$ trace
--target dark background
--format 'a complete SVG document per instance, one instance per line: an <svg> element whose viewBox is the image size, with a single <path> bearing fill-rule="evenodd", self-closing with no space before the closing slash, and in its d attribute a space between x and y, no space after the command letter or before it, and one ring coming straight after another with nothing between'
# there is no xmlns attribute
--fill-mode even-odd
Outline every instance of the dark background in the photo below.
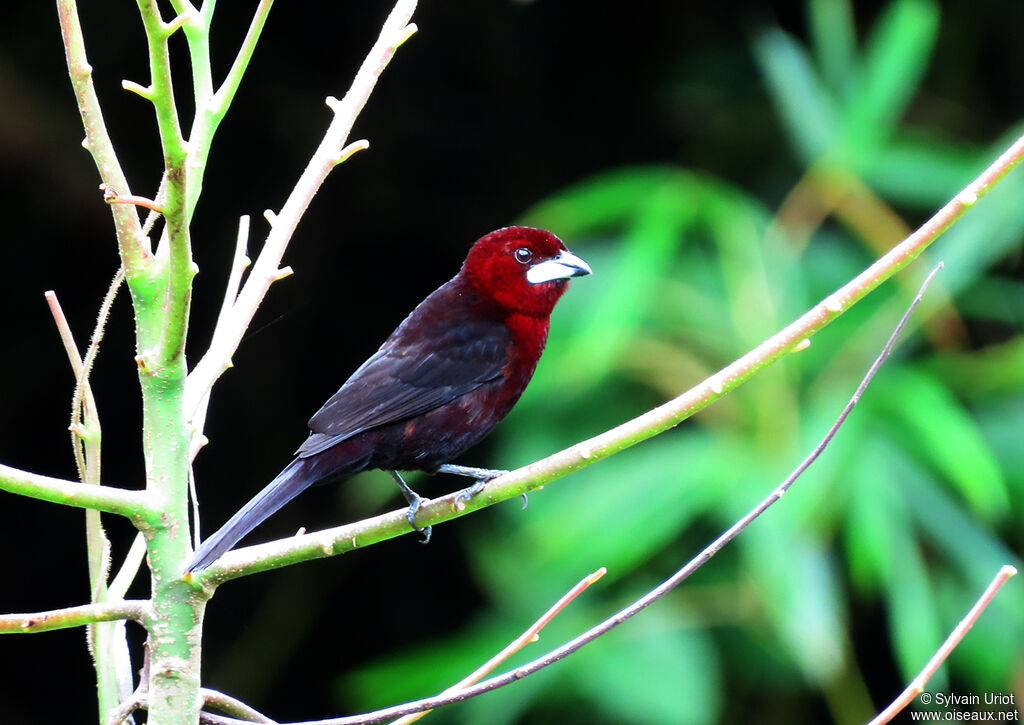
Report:
<svg viewBox="0 0 1024 725"><path fill-rule="evenodd" d="M420 299L455 272L471 242L486 231L515 222L533 202L589 174L626 163L673 162L713 173L777 206L801 167L780 149L780 131L748 47L757 28L775 24L799 37L807 33L802 3L723 4L717 9L685 3L487 2L423 3L414 18L420 30L397 54L352 132L372 145L332 173L300 224L284 260L296 274L274 286L213 397L206 432L212 442L196 462L205 531L210 532L282 467L305 434L305 421ZM4 273L0 291L0 462L67 479L76 475L66 430L72 379L42 293L55 289L83 349L117 259L109 213L100 199L96 169L80 144L82 131L64 64L55 10L49 3L27 3L0 11L0 162ZM430 632L454 631L480 598L465 572L458 523L441 528L428 548L408 536L359 553L249 578L224 586L208 608L204 657L206 681L284 719L323 717L343 709L324 666L341 670ZM253 217L252 256L266 230L262 209L279 208L330 120L323 96L343 94L388 9L384 3L280 3L274 9L236 101L218 134L192 234L198 266L188 350L193 363L209 339L229 265L238 214ZM1024 113L1022 97L1024 4L951 3L945 6L936 52L912 112L960 138L988 144ZM31 611L76 604L88 599L81 512L0 493L0 542L6 554L0 610ZM119 87L121 78L147 83L142 26L129 4L82 3L80 10L103 109L134 193L154 196L161 166L151 107ZM0 719L5 723L88 722L94 711L92 675L81 630L0 639ZM128 296L123 290L114 307L93 382L104 424L104 481L130 488L142 486L140 414ZM337 486L306 494L258 531L263 539L372 514ZM215 72L220 79L248 22L247 3L222 3L215 23ZM254 611L263 622L289 619L296 635L273 639L247 637ZM116 556L126 551L134 533L123 521L107 518ZM857 3L858 26L874 20L878 3ZM178 84L182 116L188 116L188 84ZM813 722L822 705L811 697L802 707ZM488 466L488 445L476 449L472 463ZM876 669L895 680L893 666L881 658ZM267 658L279 662L272 672L258 669ZM186 57L180 36L171 50Z"/></svg>

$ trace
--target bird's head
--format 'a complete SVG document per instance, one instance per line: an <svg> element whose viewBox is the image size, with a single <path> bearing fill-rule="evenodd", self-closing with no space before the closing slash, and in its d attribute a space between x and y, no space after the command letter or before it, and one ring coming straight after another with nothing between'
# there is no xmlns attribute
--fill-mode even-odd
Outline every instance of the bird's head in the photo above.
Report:
<svg viewBox="0 0 1024 725"><path fill-rule="evenodd" d="M589 265L569 251L559 238L545 230L528 227L507 227L490 233L479 239L470 250L461 272L472 284L508 311L540 317L548 316L559 298L568 287L568 278L592 274Z"/></svg>

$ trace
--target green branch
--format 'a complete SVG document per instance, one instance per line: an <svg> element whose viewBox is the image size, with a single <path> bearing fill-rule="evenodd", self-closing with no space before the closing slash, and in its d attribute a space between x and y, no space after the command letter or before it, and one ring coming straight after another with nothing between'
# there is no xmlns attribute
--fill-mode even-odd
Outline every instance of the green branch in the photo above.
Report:
<svg viewBox="0 0 1024 725"><path fill-rule="evenodd" d="M137 0L146 33L151 79L151 84L143 93L154 105L163 154L166 184L161 202L165 224L164 239L158 250L163 298L158 309L148 309L148 305L136 305L139 329L148 333L143 350L144 364L153 369L169 365L183 355L189 311L192 279L194 275L189 234L189 216L186 203L188 150L181 131L171 75L168 42L169 37L190 19L188 15L182 15L169 23L163 23L155 0ZM147 324L144 318L148 312L162 318L160 326Z"/></svg>
<svg viewBox="0 0 1024 725"><path fill-rule="evenodd" d="M85 131L84 146L92 156L104 185L120 194L130 194L130 188L120 165L105 123L92 78L92 68L87 59L81 25L75 0L58 0L57 6L67 65ZM121 259L129 278L137 278L145 268L151 255L149 241L143 233L136 208L132 205L111 205L111 212L114 220Z"/></svg>
<svg viewBox="0 0 1024 725"><path fill-rule="evenodd" d="M128 600L97 603L43 612L0 615L0 634L35 633L88 625L103 622L123 620L143 621L147 601Z"/></svg>
<svg viewBox="0 0 1024 725"><path fill-rule="evenodd" d="M151 519L159 517L150 507L150 500L145 491L134 491L106 486L97 486L30 473L0 464L0 490L33 498L80 508L92 509L124 516L132 520L136 527L144 530L148 528Z"/></svg>
<svg viewBox="0 0 1024 725"><path fill-rule="evenodd" d="M424 503L417 511L417 524L427 527L535 490L567 474L590 465L670 429L729 392L784 355L806 348L810 337L835 319L913 260L1024 158L1024 135L979 176L918 229L856 277L807 311L804 315L726 367L678 397L612 429L541 460L492 480L459 510L454 510L456 493ZM229 552L207 569L192 576L194 586L211 587L231 579L303 561L337 555L410 532L404 509L344 526Z"/></svg>

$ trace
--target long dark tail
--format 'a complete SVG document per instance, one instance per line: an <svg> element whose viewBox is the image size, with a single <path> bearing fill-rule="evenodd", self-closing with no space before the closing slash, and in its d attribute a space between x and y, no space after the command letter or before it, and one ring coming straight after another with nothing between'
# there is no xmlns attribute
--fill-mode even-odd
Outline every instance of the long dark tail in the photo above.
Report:
<svg viewBox="0 0 1024 725"><path fill-rule="evenodd" d="M297 458L286 467L262 490L254 497L214 534L205 540L197 551L188 567L188 571L198 571L207 567L235 545L239 540L267 518L320 478L316 473L309 470L310 459Z"/></svg>

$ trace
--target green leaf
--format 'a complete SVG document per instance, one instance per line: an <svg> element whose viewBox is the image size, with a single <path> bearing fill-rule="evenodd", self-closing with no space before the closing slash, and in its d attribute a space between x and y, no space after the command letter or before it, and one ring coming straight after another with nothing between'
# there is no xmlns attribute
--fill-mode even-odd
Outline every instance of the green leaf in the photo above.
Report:
<svg viewBox="0 0 1024 725"><path fill-rule="evenodd" d="M968 144L954 143L931 134L902 130L886 142L884 151L873 155L870 162L863 166L864 177L870 186L890 201L917 206L930 210L942 205L976 176L984 165L981 150Z"/></svg>
<svg viewBox="0 0 1024 725"><path fill-rule="evenodd" d="M602 291L599 301L580 322L580 328L573 340L573 357L567 364L578 371L577 379L584 383L603 378L640 326L656 296L658 279L671 264L684 237L684 231L695 223L702 194L702 186L688 174L680 172L667 178L636 203L632 217L628 222L616 260L603 272Z"/></svg>
<svg viewBox="0 0 1024 725"><path fill-rule="evenodd" d="M685 625L686 614L662 599L639 616L589 645L568 663L575 686L600 708L608 722L629 723L663 723L667 725L698 725L719 721L721 686L714 644L698 622Z"/></svg>
<svg viewBox="0 0 1024 725"><path fill-rule="evenodd" d="M842 671L845 654L844 620L846 616L836 577L821 543L793 524L793 518L785 507L777 506L742 533L738 541L748 565L746 569L756 582L765 600L766 609L778 635L809 682L827 683Z"/></svg>
<svg viewBox="0 0 1024 725"><path fill-rule="evenodd" d="M856 167L860 168L865 156L872 155L878 144L890 134L910 101L927 66L938 30L938 11L936 6L927 0L898 0L887 6L873 29L866 45L862 60L862 66L853 90L843 108L843 142Z"/></svg>
<svg viewBox="0 0 1024 725"><path fill-rule="evenodd" d="M551 229L567 240L581 236L591 236L622 225L634 217L637 207L656 193L668 179L680 173L678 169L668 166L651 165L647 166L633 166L603 172L567 188L535 204L522 215L521 223Z"/></svg>
<svg viewBox="0 0 1024 725"><path fill-rule="evenodd" d="M990 520L1003 517L1008 507L1009 498L1004 479L994 455L971 416L949 392L933 377L903 366L889 369L875 381L876 390L870 401L870 406L884 411L895 424L894 434L904 440L906 449L949 479L977 513Z"/></svg>
<svg viewBox="0 0 1024 725"><path fill-rule="evenodd" d="M812 0L808 3L810 26L814 49L823 78L830 88L839 92L845 91L854 81L856 70L854 63L856 48L856 35L852 8L847 0Z"/></svg>
<svg viewBox="0 0 1024 725"><path fill-rule="evenodd" d="M761 34L754 43L755 57L765 78L770 95L789 137L790 143L805 161L812 162L834 147L837 140L838 118L833 97L821 82L803 48L792 38L780 30L772 29Z"/></svg>
<svg viewBox="0 0 1024 725"><path fill-rule="evenodd" d="M665 436L646 442L642 454L631 452L620 454L532 495L530 506L524 513L514 506L501 507L503 536L493 537L493 525L474 532L474 541L469 547L478 579L490 590L497 601L519 602L521 606L531 606L539 587L553 590L578 580L601 566L608 567L607 582L628 574L666 544L709 507L709 501L721 494L715 475L720 463L718 452L705 435Z"/></svg>

